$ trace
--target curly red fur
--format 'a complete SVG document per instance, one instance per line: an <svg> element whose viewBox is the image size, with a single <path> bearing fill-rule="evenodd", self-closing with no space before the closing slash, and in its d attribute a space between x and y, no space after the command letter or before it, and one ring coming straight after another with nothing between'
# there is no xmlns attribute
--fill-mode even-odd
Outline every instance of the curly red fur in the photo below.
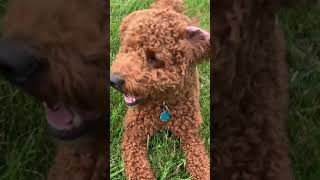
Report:
<svg viewBox="0 0 320 180"><path fill-rule="evenodd" d="M128 179L155 179L148 158L146 143L147 137L155 134L158 130L165 129L169 129L173 134L181 139L187 162L187 170L193 179L204 180L209 178L209 159L202 139L200 136L200 127L202 120L200 112L199 97L199 79L196 69L196 65L203 57L207 56L210 48L208 39L198 38L193 39L188 37L186 30L188 26L192 25L189 18L171 8L165 8L164 2L170 2L158 0L153 6L153 9L143 10L134 12L125 18L122 23L120 29L121 46L118 54L111 68L112 73L119 74L126 80L123 88L125 93L131 95L144 97L144 102L135 108L129 108L125 118L124 127L124 137L121 145L125 164L125 173ZM159 118L161 110L161 106L164 101L170 109L171 119L167 122L161 122ZM154 68L153 64L148 62L148 54L151 52L155 54L157 62L153 62L161 67Z"/></svg>
<svg viewBox="0 0 320 180"><path fill-rule="evenodd" d="M156 0L151 6L151 8L159 9L163 9L168 8L180 13L182 13L184 9L183 6L183 0Z"/></svg>
<svg viewBox="0 0 320 180"><path fill-rule="evenodd" d="M288 180L292 179L285 126L284 122L288 104L288 68L285 59L284 38L276 18L276 13L282 3L278 1L226 0L228 1L216 1L214 8L214 45L215 52L213 64L214 89L213 100L213 110L214 118L213 131L214 135L213 142L213 174L216 179L223 180L237 179L256 180Z"/></svg>

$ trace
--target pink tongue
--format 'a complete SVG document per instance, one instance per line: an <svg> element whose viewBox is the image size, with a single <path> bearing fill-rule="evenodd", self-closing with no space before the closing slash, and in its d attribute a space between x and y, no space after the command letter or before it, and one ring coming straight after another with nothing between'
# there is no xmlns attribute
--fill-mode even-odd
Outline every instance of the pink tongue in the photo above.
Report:
<svg viewBox="0 0 320 180"><path fill-rule="evenodd" d="M124 95L124 99L127 104L130 104L136 101L135 97L127 95Z"/></svg>
<svg viewBox="0 0 320 180"><path fill-rule="evenodd" d="M73 113L69 110L63 105L61 105L61 106L56 109L58 110L53 110L49 108L46 108L47 112L47 119L50 124L57 127L58 128L68 128L72 127Z"/></svg>

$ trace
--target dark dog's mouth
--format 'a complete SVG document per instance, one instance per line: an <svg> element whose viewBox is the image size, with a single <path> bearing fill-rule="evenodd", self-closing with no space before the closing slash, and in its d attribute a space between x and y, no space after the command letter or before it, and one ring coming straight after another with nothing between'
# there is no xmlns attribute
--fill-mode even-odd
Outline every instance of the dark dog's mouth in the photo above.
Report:
<svg viewBox="0 0 320 180"><path fill-rule="evenodd" d="M124 100L128 107L129 106L134 106L139 104L144 101L142 100L145 98L138 96L125 95L127 94L124 95Z"/></svg>
<svg viewBox="0 0 320 180"><path fill-rule="evenodd" d="M89 112L75 108L67 106L62 103L57 103L49 106L44 102L47 115L47 120L50 134L59 139L66 140L70 140L75 139L87 133L92 129L96 127L101 117L101 114L96 112Z"/></svg>

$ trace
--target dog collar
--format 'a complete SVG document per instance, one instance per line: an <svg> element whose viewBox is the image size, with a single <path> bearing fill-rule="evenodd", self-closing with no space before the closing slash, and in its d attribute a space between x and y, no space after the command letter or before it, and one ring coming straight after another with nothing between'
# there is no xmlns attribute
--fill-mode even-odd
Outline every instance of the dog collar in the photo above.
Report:
<svg viewBox="0 0 320 180"><path fill-rule="evenodd" d="M162 108L160 115L160 120L163 122L167 122L169 121L171 117L170 116L169 108L167 106L165 102L163 102L163 104L161 108Z"/></svg>

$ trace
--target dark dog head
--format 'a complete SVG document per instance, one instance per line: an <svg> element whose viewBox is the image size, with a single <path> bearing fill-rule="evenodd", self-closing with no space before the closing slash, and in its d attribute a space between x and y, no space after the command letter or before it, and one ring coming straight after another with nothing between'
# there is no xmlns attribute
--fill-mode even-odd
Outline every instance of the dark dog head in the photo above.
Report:
<svg viewBox="0 0 320 180"><path fill-rule="evenodd" d="M4 26L3 37L0 41L0 70L3 76L10 82L16 85L29 94L39 99L44 105L47 112L49 124L55 135L64 138L71 138L76 137L96 120L104 108L104 99L106 91L106 83L108 72L106 54L106 22L104 22L106 14L104 5L104 1L94 0L81 1L75 0L64 1L62 0L42 0L20 1L11 1L8 7L7 13L4 19Z"/></svg>

